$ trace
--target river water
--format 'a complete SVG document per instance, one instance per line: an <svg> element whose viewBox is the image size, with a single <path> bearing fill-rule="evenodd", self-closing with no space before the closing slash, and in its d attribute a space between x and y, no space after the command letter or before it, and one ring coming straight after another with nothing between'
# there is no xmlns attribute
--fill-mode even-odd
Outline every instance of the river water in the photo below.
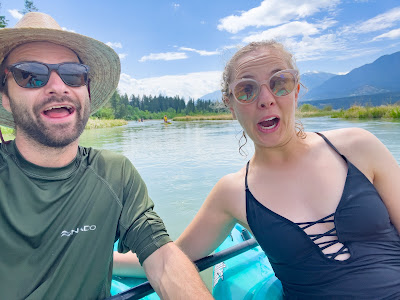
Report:
<svg viewBox="0 0 400 300"><path fill-rule="evenodd" d="M126 126L103 129L86 130L83 134L81 140L81 145L111 150L123 154L129 158L138 170L147 185L149 193L155 204L155 209L164 221L172 239L176 239L189 223L216 182L224 175L239 170L247 161L255 150L250 140L244 149L249 153L247 157L241 156L238 151L238 140L241 134L241 128L237 121L206 121L174 122L166 126L159 120L142 122L130 122ZM368 130L375 134L388 148L400 164L400 122L394 122L377 120L365 121L350 121L321 117L302 119L306 131L321 131L349 127L360 127Z"/></svg>

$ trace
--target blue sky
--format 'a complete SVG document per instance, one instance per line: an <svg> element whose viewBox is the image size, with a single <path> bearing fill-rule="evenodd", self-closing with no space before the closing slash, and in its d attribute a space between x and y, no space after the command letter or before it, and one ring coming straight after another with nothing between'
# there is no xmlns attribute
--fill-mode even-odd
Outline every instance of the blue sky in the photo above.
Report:
<svg viewBox="0 0 400 300"><path fill-rule="evenodd" d="M122 68L119 92L138 95L155 95L160 94L196 98L219 89L221 74L225 64L240 45L256 40L274 38L282 42L294 53L301 73L316 71L344 74L359 66L372 62L380 56L400 51L400 0L267 0L263 1L247 0L184 0L180 1L146 0L95 1L91 0L32 0L40 12L51 14L64 29L90 36L110 45L120 55ZM0 0L2 5L0 15L5 15L9 22L9 27L13 27L21 16L18 12L24 8L24 0Z"/></svg>

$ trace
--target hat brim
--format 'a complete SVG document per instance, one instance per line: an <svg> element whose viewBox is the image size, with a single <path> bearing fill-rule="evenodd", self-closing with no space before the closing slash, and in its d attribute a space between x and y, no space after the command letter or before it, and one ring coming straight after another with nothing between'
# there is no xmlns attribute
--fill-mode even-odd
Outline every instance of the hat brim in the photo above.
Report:
<svg viewBox="0 0 400 300"><path fill-rule="evenodd" d="M0 30L0 59L4 59L6 55L16 47L20 45L32 42L49 42L67 47L72 50L78 55L82 62L90 67L90 71L91 113L92 114L102 107L111 97L118 85L121 69L119 57L115 51L110 47L101 42L86 36L71 32L59 30L43 28L5 28ZM14 128L15 126L12 114L7 111L0 104L0 124L9 127ZM0 102L2 97L0 93Z"/></svg>

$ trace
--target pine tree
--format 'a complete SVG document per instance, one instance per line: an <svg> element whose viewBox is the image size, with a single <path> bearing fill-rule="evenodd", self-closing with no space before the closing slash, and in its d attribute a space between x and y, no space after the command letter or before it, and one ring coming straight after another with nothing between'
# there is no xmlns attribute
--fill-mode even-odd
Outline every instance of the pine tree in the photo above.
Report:
<svg viewBox="0 0 400 300"><path fill-rule="evenodd" d="M25 7L23 11L20 11L20 13L25 14L30 12L34 12L38 11L37 7L34 5L33 1L25 0L25 2L24 7Z"/></svg>
<svg viewBox="0 0 400 300"><path fill-rule="evenodd" d="M6 20L6 17L1 15L0 16L0 28L5 28L7 26L8 20ZM1 1L0 3L0 13L1 11Z"/></svg>

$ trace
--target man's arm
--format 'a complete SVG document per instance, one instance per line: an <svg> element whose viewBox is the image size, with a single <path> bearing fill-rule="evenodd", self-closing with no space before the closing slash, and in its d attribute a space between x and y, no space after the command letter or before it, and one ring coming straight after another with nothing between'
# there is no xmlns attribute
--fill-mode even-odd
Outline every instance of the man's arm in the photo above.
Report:
<svg viewBox="0 0 400 300"><path fill-rule="evenodd" d="M145 271L148 279L154 289L162 299L213 299L211 295L201 279L196 268L185 255L174 243L171 242L166 244L154 252L144 260L143 265Z"/></svg>

